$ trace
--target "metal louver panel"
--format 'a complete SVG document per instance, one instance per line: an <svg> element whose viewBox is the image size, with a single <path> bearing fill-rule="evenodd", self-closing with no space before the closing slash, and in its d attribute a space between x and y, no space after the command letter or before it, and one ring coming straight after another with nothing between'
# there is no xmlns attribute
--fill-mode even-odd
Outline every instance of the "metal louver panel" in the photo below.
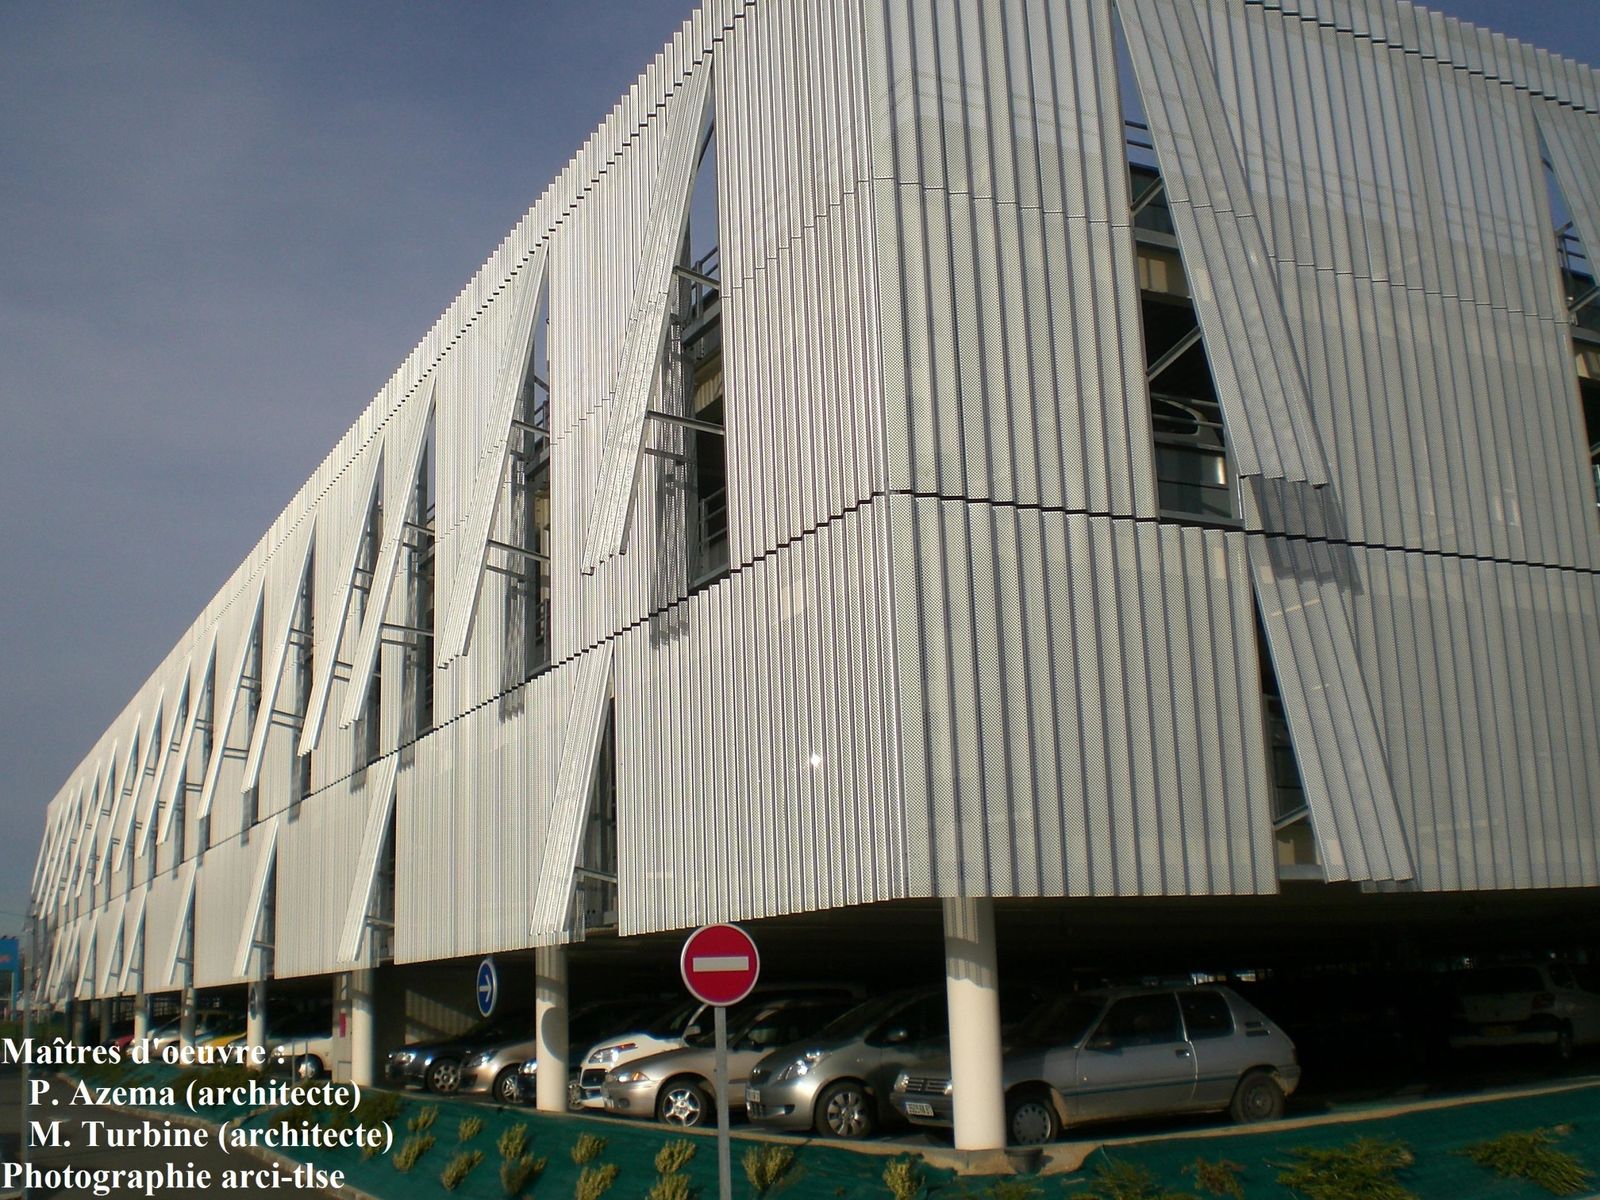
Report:
<svg viewBox="0 0 1600 1200"><path fill-rule="evenodd" d="M126 953L124 918L127 896L122 896L101 912L98 939L100 949L96 952L102 965L97 969L94 989L97 996L114 994Z"/></svg>
<svg viewBox="0 0 1600 1200"><path fill-rule="evenodd" d="M298 527L278 552L282 566L276 572L269 566L268 580L273 601L281 607L270 639L262 648L271 657L263 664L256 722L248 751L241 791L247 791L257 786L260 776L262 759L273 722L275 706L289 652L294 619L307 572L311 568L315 531L315 520L308 520Z"/></svg>
<svg viewBox="0 0 1600 1200"><path fill-rule="evenodd" d="M279 818L275 816L258 828L260 847L248 894L238 948L234 961L234 976L243 976L248 973L251 955L256 945L256 932L260 925L267 887L276 858Z"/></svg>
<svg viewBox="0 0 1600 1200"><path fill-rule="evenodd" d="M128 831L131 827L138 782L141 778L145 755L143 749L148 743L135 726L130 742L128 754L113 801L107 833L106 852L97 863L95 880L96 886L103 882L114 857L119 866L128 852Z"/></svg>
<svg viewBox="0 0 1600 1200"><path fill-rule="evenodd" d="M497 375L488 424L495 437L477 469L457 553L457 567L449 591L438 656L439 666L447 666L455 658L467 652L483 576L489 536L500 499L512 435L512 421L535 344L535 324L545 277L548 243L542 243L519 279L523 287L517 300L510 346Z"/></svg>
<svg viewBox="0 0 1600 1200"><path fill-rule="evenodd" d="M183 732L176 751L168 760L173 773L173 781L164 801L157 800L165 806L161 809L158 841L164 844L170 836L174 814L178 809L180 799L188 785L188 764L199 716L200 698L203 693L207 674L214 668L216 651L216 632L213 627L207 649L203 655L194 661L200 666L199 682L190 674L187 685L187 713Z"/></svg>
<svg viewBox="0 0 1600 1200"><path fill-rule="evenodd" d="M1541 104L1535 106L1538 122L1550 154L1551 165L1573 220L1573 224L1586 252L1592 256L1600 256L1600 120L1593 115Z"/></svg>
<svg viewBox="0 0 1600 1200"><path fill-rule="evenodd" d="M1226 123L1227 105L1221 95L1191 0L1119 0L1118 7L1165 183L1165 189L1239 474L1325 485L1329 472L1310 409L1304 372L1296 354L1282 299L1248 191L1238 149Z"/></svg>
<svg viewBox="0 0 1600 1200"><path fill-rule="evenodd" d="M255 626L260 616L265 589L258 585L246 619L235 628L238 638L237 649L232 666L226 677L227 689L226 697L217 709L217 727L213 733L211 758L208 764L196 811L196 819L203 820L209 816L226 756L227 745L243 685L244 669L249 659Z"/></svg>
<svg viewBox="0 0 1600 1200"><path fill-rule="evenodd" d="M586 815L590 807L598 750L603 733L607 694L613 656L613 642L608 641L579 659L558 760L553 802L545 828L544 850L537 879L531 929L534 945L557 944L569 938L574 877Z"/></svg>
<svg viewBox="0 0 1600 1200"><path fill-rule="evenodd" d="M361 717L365 707L369 683L377 661L381 636L405 538L406 519L437 391L437 376L432 376L426 387L405 402L396 418L396 427L385 440L383 498L383 541L371 585L364 620L354 656L340 726L348 727Z"/></svg>
<svg viewBox="0 0 1600 1200"><path fill-rule="evenodd" d="M124 951L121 974L116 991L127 995L131 985L135 991L143 990L146 914L148 887L140 886L131 893L128 900L129 909L124 928Z"/></svg>
<svg viewBox="0 0 1600 1200"><path fill-rule="evenodd" d="M176 975L186 931L192 934L193 908L197 862L194 858L182 863L179 872L173 921L163 959L152 981L157 987L169 987L180 983Z"/></svg>
<svg viewBox="0 0 1600 1200"><path fill-rule="evenodd" d="M1352 587L1352 568L1336 558L1343 548L1285 538L1252 536L1248 539L1252 572L1272 662L1276 673L1323 870L1328 881L1387 881L1412 879L1413 868L1386 765L1386 756L1360 667L1344 596Z"/></svg>
<svg viewBox="0 0 1600 1200"><path fill-rule="evenodd" d="M355 574L365 534L365 523L375 498L382 455L375 450L366 454L355 493L359 505L345 514L342 549L335 559L339 565L336 587L325 628L318 624L313 661L313 683L298 749L300 755L308 754L315 748L320 738L348 615ZM360 513L353 519L349 512Z"/></svg>
<svg viewBox="0 0 1600 1200"><path fill-rule="evenodd" d="M63 930L58 929L54 940L51 963L45 986L45 995L53 1000L57 997L61 978L66 969L66 964L71 956L72 947L76 946L76 922L72 922Z"/></svg>
<svg viewBox="0 0 1600 1200"><path fill-rule="evenodd" d="M140 813L141 805L147 792L153 797L159 780L158 771L163 760L168 731L164 719L165 686L158 690L152 713L142 740L143 747L119 836L123 862L131 862L137 850L134 843L136 833L142 835L149 822L149 812Z"/></svg>
<svg viewBox="0 0 1600 1200"><path fill-rule="evenodd" d="M602 563L623 551L643 446L646 411L668 329L673 268L689 211L696 155L710 97L710 67L704 64L690 75L667 106L667 132L639 268L639 274L607 414L601 464L595 481L584 545L582 569L591 575Z"/></svg>
<svg viewBox="0 0 1600 1200"><path fill-rule="evenodd" d="M369 807L351 891L346 907L337 954L338 962L357 963L376 882L379 860L395 802L395 784L399 755L388 755L376 765L376 779L368 799Z"/></svg>
<svg viewBox="0 0 1600 1200"><path fill-rule="evenodd" d="M77 938L78 945L75 974L71 989L73 995L80 999L88 999L92 997L97 954L99 922L92 912L82 919Z"/></svg>

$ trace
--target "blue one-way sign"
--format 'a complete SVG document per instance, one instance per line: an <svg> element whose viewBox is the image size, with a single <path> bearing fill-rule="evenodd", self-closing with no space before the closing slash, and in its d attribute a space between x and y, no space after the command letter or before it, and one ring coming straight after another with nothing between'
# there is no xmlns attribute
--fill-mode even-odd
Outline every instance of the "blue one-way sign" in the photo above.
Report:
<svg viewBox="0 0 1600 1200"><path fill-rule="evenodd" d="M492 958L485 958L480 962L476 977L476 1000L480 1015L486 1018L492 1015L498 996L498 970Z"/></svg>

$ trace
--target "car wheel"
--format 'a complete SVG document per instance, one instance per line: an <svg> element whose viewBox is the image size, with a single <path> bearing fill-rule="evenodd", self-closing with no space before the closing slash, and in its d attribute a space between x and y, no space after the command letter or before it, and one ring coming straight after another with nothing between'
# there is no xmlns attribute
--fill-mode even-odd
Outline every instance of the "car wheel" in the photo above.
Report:
<svg viewBox="0 0 1600 1200"><path fill-rule="evenodd" d="M712 1102L706 1091L691 1079L672 1080L661 1089L656 1108L656 1118L663 1123L689 1128L701 1126L707 1122Z"/></svg>
<svg viewBox="0 0 1600 1200"><path fill-rule="evenodd" d="M867 1137L874 1131L876 1124L873 1102L862 1084L852 1081L841 1081L830 1085L822 1091L816 1102L814 1123L818 1134L848 1139L859 1139Z"/></svg>
<svg viewBox="0 0 1600 1200"><path fill-rule="evenodd" d="M1060 1119L1048 1095L1037 1091L1019 1093L1009 1100L1007 1106L1007 1132L1009 1144L1029 1146L1052 1142L1059 1136L1061 1129Z"/></svg>
<svg viewBox="0 0 1600 1200"><path fill-rule="evenodd" d="M518 1066L514 1065L503 1069L495 1076L491 1089L492 1096L495 1101L504 1104L514 1104L519 1103Z"/></svg>
<svg viewBox="0 0 1600 1200"><path fill-rule="evenodd" d="M460 1067L458 1062L452 1059L441 1059L430 1066L426 1075L426 1085L429 1090L442 1094L453 1094L458 1091L460 1084Z"/></svg>
<svg viewBox="0 0 1600 1200"><path fill-rule="evenodd" d="M305 1055L296 1060L295 1073L299 1079L309 1081L320 1077L323 1072L323 1065L320 1059L314 1055Z"/></svg>
<svg viewBox="0 0 1600 1200"><path fill-rule="evenodd" d="M1230 1107L1230 1114L1235 1123L1252 1123L1279 1119L1283 1115L1285 1104L1284 1094L1270 1075L1263 1071L1253 1071L1246 1074L1237 1086Z"/></svg>

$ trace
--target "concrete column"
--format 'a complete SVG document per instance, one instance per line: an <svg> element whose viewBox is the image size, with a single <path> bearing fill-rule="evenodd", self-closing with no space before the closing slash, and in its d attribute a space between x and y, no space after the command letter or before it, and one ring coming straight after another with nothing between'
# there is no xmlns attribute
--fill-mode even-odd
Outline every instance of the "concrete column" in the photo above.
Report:
<svg viewBox="0 0 1600 1200"><path fill-rule="evenodd" d="M377 1040L376 1019L376 972L370 968L351 972L348 983L350 1007L349 1030L351 1049L351 1081L361 1088L372 1086L376 1081Z"/></svg>
<svg viewBox="0 0 1600 1200"><path fill-rule="evenodd" d="M86 1045L88 1038L88 1008L86 1002L74 998L68 1001L68 1022L71 1033L71 1040L78 1045Z"/></svg>
<svg viewBox="0 0 1600 1200"><path fill-rule="evenodd" d="M565 1112L568 1108L568 984L566 950L560 946L537 948L535 952L536 987L535 1032L537 1068L536 1107L541 1112Z"/></svg>
<svg viewBox="0 0 1600 1200"><path fill-rule="evenodd" d="M988 898L948 898L943 901L943 913L954 1108L954 1143L957 1150L1002 1150L1007 1142L1003 1083L997 961L993 900Z"/></svg>
<svg viewBox="0 0 1600 1200"><path fill-rule="evenodd" d="M143 993L139 993L134 999L133 1022L133 1041L141 1041L149 1035L150 1013L149 997Z"/></svg>
<svg viewBox="0 0 1600 1200"><path fill-rule="evenodd" d="M260 1047L264 1051L266 1047L268 1023L267 1014L267 988L264 979L249 983L247 995L247 1017L246 1044L251 1047Z"/></svg>
<svg viewBox="0 0 1600 1200"><path fill-rule="evenodd" d="M114 1003L111 999L100 1000L98 1005L99 1013L99 1044L104 1045L108 1044L112 1039L114 1008Z"/></svg>
<svg viewBox="0 0 1600 1200"><path fill-rule="evenodd" d="M179 1030L181 1043L186 1046L194 1046L197 1017L196 993L192 984L184 984L181 995L180 1023Z"/></svg>

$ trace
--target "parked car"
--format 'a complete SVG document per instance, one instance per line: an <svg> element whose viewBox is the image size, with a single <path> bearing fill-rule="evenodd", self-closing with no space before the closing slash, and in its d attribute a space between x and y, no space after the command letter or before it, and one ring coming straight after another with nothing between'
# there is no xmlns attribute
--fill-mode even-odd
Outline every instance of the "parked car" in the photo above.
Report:
<svg viewBox="0 0 1600 1200"><path fill-rule="evenodd" d="M535 1040L530 1036L480 1049L468 1055L461 1065L459 1090L463 1094L487 1094L496 1102L508 1104L522 1101L524 1076L531 1093L536 1079ZM585 1046L602 1031L635 1022L655 1011L661 1002L627 998L593 1002L573 1010L568 1021L569 1044Z"/></svg>
<svg viewBox="0 0 1600 1200"><path fill-rule="evenodd" d="M1008 1142L1026 1145L1053 1141L1065 1125L1173 1113L1227 1111L1240 1123L1280 1118L1286 1096L1294 1091L1301 1077L1293 1043L1271 1020L1228 988L1207 986L1188 988L1122 988L1064 996L1041 1007L1013 1036L1004 1053L1002 1080L1006 1095ZM893 1081L894 1106L914 1124L950 1126L954 1102L948 1057L911 1066Z"/></svg>
<svg viewBox="0 0 1600 1200"><path fill-rule="evenodd" d="M630 1032L612 1035L592 1045L584 1056L579 1074L576 1106L584 1108L605 1109L603 1085L607 1072L637 1059L685 1046L688 1034L710 1031L712 1016L711 1007L691 998L672 1005ZM819 998L860 998L862 990L849 985L831 984L806 984L802 985L774 985L757 988L744 1003L749 1004L780 996L813 996Z"/></svg>
<svg viewBox="0 0 1600 1200"><path fill-rule="evenodd" d="M532 1017L531 1011L520 1019L495 1018L479 1023L464 1033L453 1037L407 1045L390 1052L386 1058L385 1077L389 1083L401 1086L417 1086L443 1094L453 1094L459 1089L462 1062L468 1057L482 1050L528 1038Z"/></svg>
<svg viewBox="0 0 1600 1200"><path fill-rule="evenodd" d="M943 989L901 990L874 997L839 1016L815 1035L765 1055L752 1069L744 1094L747 1115L753 1123L786 1130L814 1129L820 1134L848 1138L865 1138L895 1113L888 1100L893 1080L909 1064L947 1051L948 1031L947 1003Z"/></svg>
<svg viewBox="0 0 1600 1200"><path fill-rule="evenodd" d="M206 1010L196 1014L193 1044L197 1046L209 1043L215 1039L243 1032L246 1024L244 1015L223 1010ZM157 1055L167 1047L181 1041L181 1019L163 1026L161 1030L150 1035L153 1055Z"/></svg>
<svg viewBox="0 0 1600 1200"><path fill-rule="evenodd" d="M1453 1049L1521 1045L1547 1045L1562 1059L1569 1058L1576 1047L1600 1043L1600 996L1581 987L1571 968L1563 963L1548 962L1483 966L1456 973L1450 980L1454 998L1449 1043Z"/></svg>
<svg viewBox="0 0 1600 1200"><path fill-rule="evenodd" d="M632 1061L607 1073L602 1087L606 1111L617 1115L647 1118L685 1127L703 1126L715 1117L715 1034L709 1030L694 1033L683 1047ZM813 1034L851 1005L848 1000L784 998L743 1005L736 1018L730 1014L727 1033L728 1096L731 1107L742 1107L746 1080L752 1067L770 1050Z"/></svg>

